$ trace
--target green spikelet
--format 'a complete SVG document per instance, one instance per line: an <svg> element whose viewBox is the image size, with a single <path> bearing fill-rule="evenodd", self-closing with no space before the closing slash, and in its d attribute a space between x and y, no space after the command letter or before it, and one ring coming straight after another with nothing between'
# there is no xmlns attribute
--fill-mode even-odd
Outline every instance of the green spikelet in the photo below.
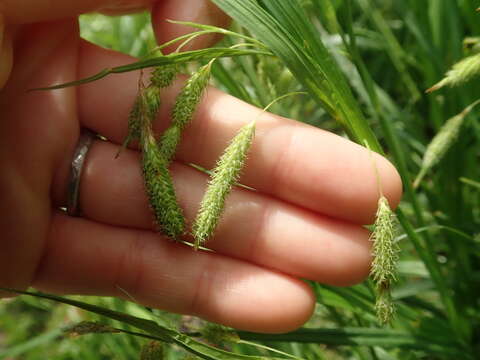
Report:
<svg viewBox="0 0 480 360"><path fill-rule="evenodd" d="M171 85L178 73L178 66L175 64L170 64L157 67L153 70L150 80L150 85L145 89L143 94L145 97L149 116L153 121L156 117L161 104L160 94L160 90ZM129 115L128 122L128 133L116 157L133 141L139 139L140 137L139 106L139 97L138 95Z"/></svg>
<svg viewBox="0 0 480 360"><path fill-rule="evenodd" d="M201 99L202 95L208 84L211 72L211 66L212 62L210 62L203 66L188 79L185 85L177 97L172 112L172 123L182 129L190 122L197 106Z"/></svg>
<svg viewBox="0 0 480 360"><path fill-rule="evenodd" d="M394 242L395 232L395 216L388 203L388 200L382 195L378 202L378 207L374 226L374 230L371 236L371 241L373 241L373 260L371 268L370 275L376 285L377 293L377 300L376 304L377 316L380 321L385 324L390 322L394 313L394 305L391 300L390 289L391 283L396 280L396 263L398 259L399 246Z"/></svg>
<svg viewBox="0 0 480 360"><path fill-rule="evenodd" d="M439 82L427 90L427 92L431 92L439 89L445 86L457 86L467 82L473 78L480 73L480 54L476 54L465 58L457 63L453 65L452 69L448 71L445 77Z"/></svg>
<svg viewBox="0 0 480 360"><path fill-rule="evenodd" d="M429 170L439 162L454 143L455 143L465 118L480 101L475 101L461 112L461 113L449 119L442 127L429 144L424 154L420 171L413 185L415 189L420 183Z"/></svg>
<svg viewBox="0 0 480 360"><path fill-rule="evenodd" d="M145 185L150 204L154 213L156 221L163 233L172 239L176 239L184 233L185 225L185 220L180 206L178 205L172 179L168 170L168 163L164 158L158 147L151 131L142 129L141 141L142 145L142 167Z"/></svg>
<svg viewBox="0 0 480 360"><path fill-rule="evenodd" d="M167 64L169 65L160 66L155 68L150 79L151 84L161 89L170 86L173 82L177 75L179 71L177 64Z"/></svg>
<svg viewBox="0 0 480 360"><path fill-rule="evenodd" d="M395 280L396 262L398 257L397 254L399 250L398 245L396 245L394 241L395 233L395 216L388 203L388 200L383 196L381 196L378 202L378 206L374 228L371 238L373 242L373 261L370 275L376 283L388 283Z"/></svg>
<svg viewBox="0 0 480 360"><path fill-rule="evenodd" d="M213 233L217 225L224 207L225 200L235 182L237 181L253 139L255 130L255 122L251 122L242 128L232 141L218 161L216 168L212 172L211 178L206 192L201 202L199 211L193 225L193 235L195 239L195 247L196 249L206 241Z"/></svg>
<svg viewBox="0 0 480 360"><path fill-rule="evenodd" d="M142 168L144 181L146 190L157 224L162 232L172 239L176 239L184 233L185 221L181 208L178 204L172 179L168 170L168 161L165 159L157 145L152 129L152 117L155 114L149 104L149 88L140 90L139 100L140 108L139 125L140 123L140 139L142 154Z"/></svg>
<svg viewBox="0 0 480 360"><path fill-rule="evenodd" d="M128 134L116 156L117 158L122 151L128 147L131 142L140 138L140 133L141 129L140 120L142 103L144 102L148 118L153 121L156 117L161 104L159 89L154 86L150 86L143 90L141 95L138 95L130 112L128 120ZM143 101L141 97L141 96L143 96Z"/></svg>
<svg viewBox="0 0 480 360"><path fill-rule="evenodd" d="M164 359L164 348L162 343L158 341L152 340L142 346L141 352L140 355L140 360L160 360Z"/></svg>
<svg viewBox="0 0 480 360"><path fill-rule="evenodd" d="M158 146L165 160L170 163L174 156L179 142L181 137L181 129L177 126L173 125L166 130L161 137L158 142Z"/></svg>
<svg viewBox="0 0 480 360"><path fill-rule="evenodd" d="M375 310L377 318L381 324L389 324L392 320L395 314L395 307L392 298L389 284L379 284L376 289L377 291L377 297L375 305Z"/></svg>

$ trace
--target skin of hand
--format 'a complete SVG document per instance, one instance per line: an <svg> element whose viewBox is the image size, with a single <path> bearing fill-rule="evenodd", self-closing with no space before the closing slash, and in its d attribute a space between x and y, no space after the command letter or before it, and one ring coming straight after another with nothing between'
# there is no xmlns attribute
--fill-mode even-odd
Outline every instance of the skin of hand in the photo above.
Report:
<svg viewBox="0 0 480 360"><path fill-rule="evenodd" d="M207 1L193 0L178 2L174 0L148 1L74 0L2 0L0 27L0 81L6 82L0 93L0 195L0 286L22 289L32 286L43 291L65 294L87 294L126 297L125 292L142 304L175 312L195 315L236 328L262 332L285 332L299 327L311 316L315 302L314 294L302 278L342 287L358 283L368 275L371 260L369 234L361 225L373 222L378 199L377 167L384 193L393 208L401 198L401 180L394 167L384 158L338 136L307 125L267 113L259 117L256 135L241 181L257 190L235 189L227 200L226 209L215 237L207 244L215 252L195 251L184 245L168 241L155 232L142 183L138 150L128 149L115 161L115 155L127 131L127 116L137 92L138 73L118 74L84 86L52 91L26 92L31 88L83 78L107 67L125 64L134 59L93 45L79 38L77 15L87 11L122 12L143 7L151 8L158 43L192 30L164 22L167 18L228 26L228 18ZM193 219L206 186L207 177L185 164L194 163L210 169L238 128L257 117L260 110L211 87L199 106L194 120L186 129L179 151L171 169L179 199L189 222ZM95 142L89 151L81 180L80 198L83 217L70 217L58 209L66 204L68 171L81 127L87 127L109 139ZM163 96L162 107L154 129L159 132L169 125L169 109L183 82L181 78ZM213 40L206 38L194 46L206 47Z"/></svg>

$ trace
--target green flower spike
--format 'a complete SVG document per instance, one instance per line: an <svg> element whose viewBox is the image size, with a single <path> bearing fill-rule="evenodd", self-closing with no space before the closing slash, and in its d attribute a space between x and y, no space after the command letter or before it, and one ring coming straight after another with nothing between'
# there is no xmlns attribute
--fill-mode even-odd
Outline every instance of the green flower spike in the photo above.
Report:
<svg viewBox="0 0 480 360"><path fill-rule="evenodd" d="M157 146L155 139L151 133L142 131L142 150L143 154L142 161L142 167L145 185L150 204L154 213L156 221L163 233L172 239L176 239L184 233L185 225L185 220L181 209L178 205L172 179L168 170L168 164Z"/></svg>
<svg viewBox="0 0 480 360"><path fill-rule="evenodd" d="M187 81L185 85L177 97L172 112L172 125L175 125L182 129L190 122L197 106L200 101L204 91L208 85L211 73L211 65L215 59L198 69Z"/></svg>
<svg viewBox="0 0 480 360"><path fill-rule="evenodd" d="M193 234L195 241L195 249L198 249L214 232L222 213L226 198L239 177L240 172L243 166L255 132L255 122L253 121L241 129L221 156L215 168L212 172L211 178L206 192L201 202L199 211L193 225Z"/></svg>
<svg viewBox="0 0 480 360"><path fill-rule="evenodd" d="M378 206L374 228L371 238L373 242L373 260L370 275L376 285L377 293L377 297L376 306L377 316L381 323L385 324L390 322L394 313L394 305L391 298L390 289L391 283L396 280L396 263L398 259L399 246L395 243L395 216L388 203L388 200L382 195L378 202Z"/></svg>
<svg viewBox="0 0 480 360"><path fill-rule="evenodd" d="M123 143L121 147L116 155L116 159L120 155L122 151L128 147L131 142L140 138L141 127L139 119L141 115L141 103L145 101L146 111L152 122L155 119L159 109L161 103L159 89L154 86L150 86L144 89L142 94L137 97L133 105L129 115L128 122L128 134ZM144 99L142 101L141 97L142 95Z"/></svg>
<svg viewBox="0 0 480 360"><path fill-rule="evenodd" d="M157 223L163 233L174 240L184 234L185 225L185 221L182 210L178 204L172 179L168 170L168 162L165 158L157 145L151 126L151 117L152 113L148 111L148 98L142 96L142 106L146 111L141 112L141 135L140 140L142 148L142 168L146 191Z"/></svg>
<svg viewBox="0 0 480 360"><path fill-rule="evenodd" d="M170 64L162 66L156 67L153 71L150 80L152 85L160 89L168 87L172 84L176 77L179 71L179 68L177 64Z"/></svg>
<svg viewBox="0 0 480 360"><path fill-rule="evenodd" d="M420 171L413 184L414 188L418 187L418 186L428 172L438 163L439 163L457 139L465 118L471 111L474 107L480 103L479 99L466 108L460 113L449 119L445 123L429 144L424 154Z"/></svg>
<svg viewBox="0 0 480 360"><path fill-rule="evenodd" d="M465 58L454 64L452 68L447 72L445 77L441 81L434 85L426 91L427 93L435 91L445 86L457 86L465 83L469 81L475 77L480 74L480 54L476 54Z"/></svg>
<svg viewBox="0 0 480 360"><path fill-rule="evenodd" d="M198 104L208 84L210 76L211 62L202 67L188 79L185 85L178 95L175 102L172 112L172 123L159 140L158 144L165 159L170 162L173 158L181 138L181 133L183 129L191 120ZM161 84L166 84L169 79L163 79ZM154 77L152 79L152 83L159 80Z"/></svg>

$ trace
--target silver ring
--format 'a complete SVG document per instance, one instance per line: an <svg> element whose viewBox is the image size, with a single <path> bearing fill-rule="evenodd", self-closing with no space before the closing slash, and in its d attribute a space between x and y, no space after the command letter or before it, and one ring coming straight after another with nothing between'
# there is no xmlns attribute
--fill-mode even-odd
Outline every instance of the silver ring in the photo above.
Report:
<svg viewBox="0 0 480 360"><path fill-rule="evenodd" d="M80 216L80 211L78 203L79 195L80 182L83 166L89 149L96 137L94 133L87 129L82 129L82 131L75 150L71 164L68 184L67 203L67 214L71 216Z"/></svg>

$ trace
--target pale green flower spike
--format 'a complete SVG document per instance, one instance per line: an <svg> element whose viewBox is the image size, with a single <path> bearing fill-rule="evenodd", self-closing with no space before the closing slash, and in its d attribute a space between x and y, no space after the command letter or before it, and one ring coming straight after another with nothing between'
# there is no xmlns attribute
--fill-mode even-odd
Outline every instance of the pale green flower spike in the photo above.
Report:
<svg viewBox="0 0 480 360"><path fill-rule="evenodd" d="M153 121L157 114L161 103L159 89L154 86L150 86L143 90L143 95L138 95L130 112L128 120L128 133L121 147L117 153L116 158L119 156L122 151L126 149L131 142L140 138L141 125L139 119L141 115L140 111L142 99L141 101L140 96L144 96L148 117Z"/></svg>
<svg viewBox="0 0 480 360"><path fill-rule="evenodd" d="M473 78L480 73L480 53L465 58L453 65L452 69L448 71L445 77L439 82L427 90L427 92L431 92L439 89L445 86L457 86L461 84L465 83Z"/></svg>
<svg viewBox="0 0 480 360"><path fill-rule="evenodd" d="M255 121L253 121L241 128L239 132L224 151L211 175L211 179L205 194L201 202L199 211L193 225L193 234L195 241L195 250L211 237L214 232L222 213L226 198L232 187L238 179L239 175L244 163L255 133Z"/></svg>
<svg viewBox="0 0 480 360"><path fill-rule="evenodd" d="M185 224L185 220L180 206L178 205L172 179L168 170L168 164L162 155L157 145L151 130L142 130L142 136L141 140L142 146L142 167L145 185L150 204L154 213L156 221L163 233L174 240L184 234Z"/></svg>
<svg viewBox="0 0 480 360"><path fill-rule="evenodd" d="M172 123L162 136L158 143L161 152L168 163L173 159L179 142L181 138L181 133L183 129L190 121L201 98L204 90L207 87L210 76L211 62L202 67L195 73L191 76L177 97L172 112ZM161 84L166 84L172 79L163 79ZM153 76L152 83L160 81ZM177 66L171 72L175 71L176 76Z"/></svg>
<svg viewBox="0 0 480 360"><path fill-rule="evenodd" d="M459 114L449 119L442 127L429 144L424 154L420 171L415 180L413 186L416 188L430 169L438 163L444 156L457 139L465 118L476 105L480 103L479 99L466 108Z"/></svg>
<svg viewBox="0 0 480 360"><path fill-rule="evenodd" d="M378 320L383 324L389 324L392 320L395 314L395 308L394 303L391 296L391 292L389 286L384 287L381 284L377 286L377 296L375 306L376 315Z"/></svg>
<svg viewBox="0 0 480 360"><path fill-rule="evenodd" d="M382 195L379 200L373 232L371 236L371 241L373 241L373 260L370 274L375 283L390 283L391 281L395 281L396 263L398 257L399 247L394 241L395 233L395 216L388 203L388 200Z"/></svg>
<svg viewBox="0 0 480 360"><path fill-rule="evenodd" d="M150 80L151 84L144 91L144 95L145 95L150 118L155 119L161 103L160 96L160 90L171 85L178 73L178 67L175 63L154 68ZM139 97L137 97L128 118L128 134L116 156L117 158L123 150L126 149L131 142L140 138L139 109Z"/></svg>
<svg viewBox="0 0 480 360"><path fill-rule="evenodd" d="M166 235L174 240L184 234L185 225L185 221L182 210L178 204L172 179L168 169L168 162L165 158L157 145L152 129L152 117L154 113L149 105L148 88L140 92L140 114L139 121L141 128L140 139L142 154L142 167L145 186L148 197L157 223L161 231Z"/></svg>
<svg viewBox="0 0 480 360"><path fill-rule="evenodd" d="M177 126L173 125L166 130L161 137L158 142L158 146L162 155L167 162L170 163L174 156L179 142L181 137L181 129Z"/></svg>
<svg viewBox="0 0 480 360"><path fill-rule="evenodd" d="M154 70L150 79L151 84L161 89L170 86L173 82L179 72L179 68L177 64L169 64L164 66L156 67Z"/></svg>
<svg viewBox="0 0 480 360"><path fill-rule="evenodd" d="M198 69L187 81L185 85L177 97L172 112L172 124L178 126L181 130L190 122L197 106L201 99L202 95L208 84L211 72L211 67L213 60L207 64Z"/></svg>
<svg viewBox="0 0 480 360"><path fill-rule="evenodd" d="M391 298L390 287L392 282L396 281L396 263L398 259L398 253L400 249L394 240L395 236L395 216L388 203L389 202L382 194L378 202L378 206L374 228L371 238L373 242L373 250L372 252L373 258L370 275L376 285L377 293L377 298L375 307L378 319L384 324L389 323L392 319L394 312L394 305Z"/></svg>

